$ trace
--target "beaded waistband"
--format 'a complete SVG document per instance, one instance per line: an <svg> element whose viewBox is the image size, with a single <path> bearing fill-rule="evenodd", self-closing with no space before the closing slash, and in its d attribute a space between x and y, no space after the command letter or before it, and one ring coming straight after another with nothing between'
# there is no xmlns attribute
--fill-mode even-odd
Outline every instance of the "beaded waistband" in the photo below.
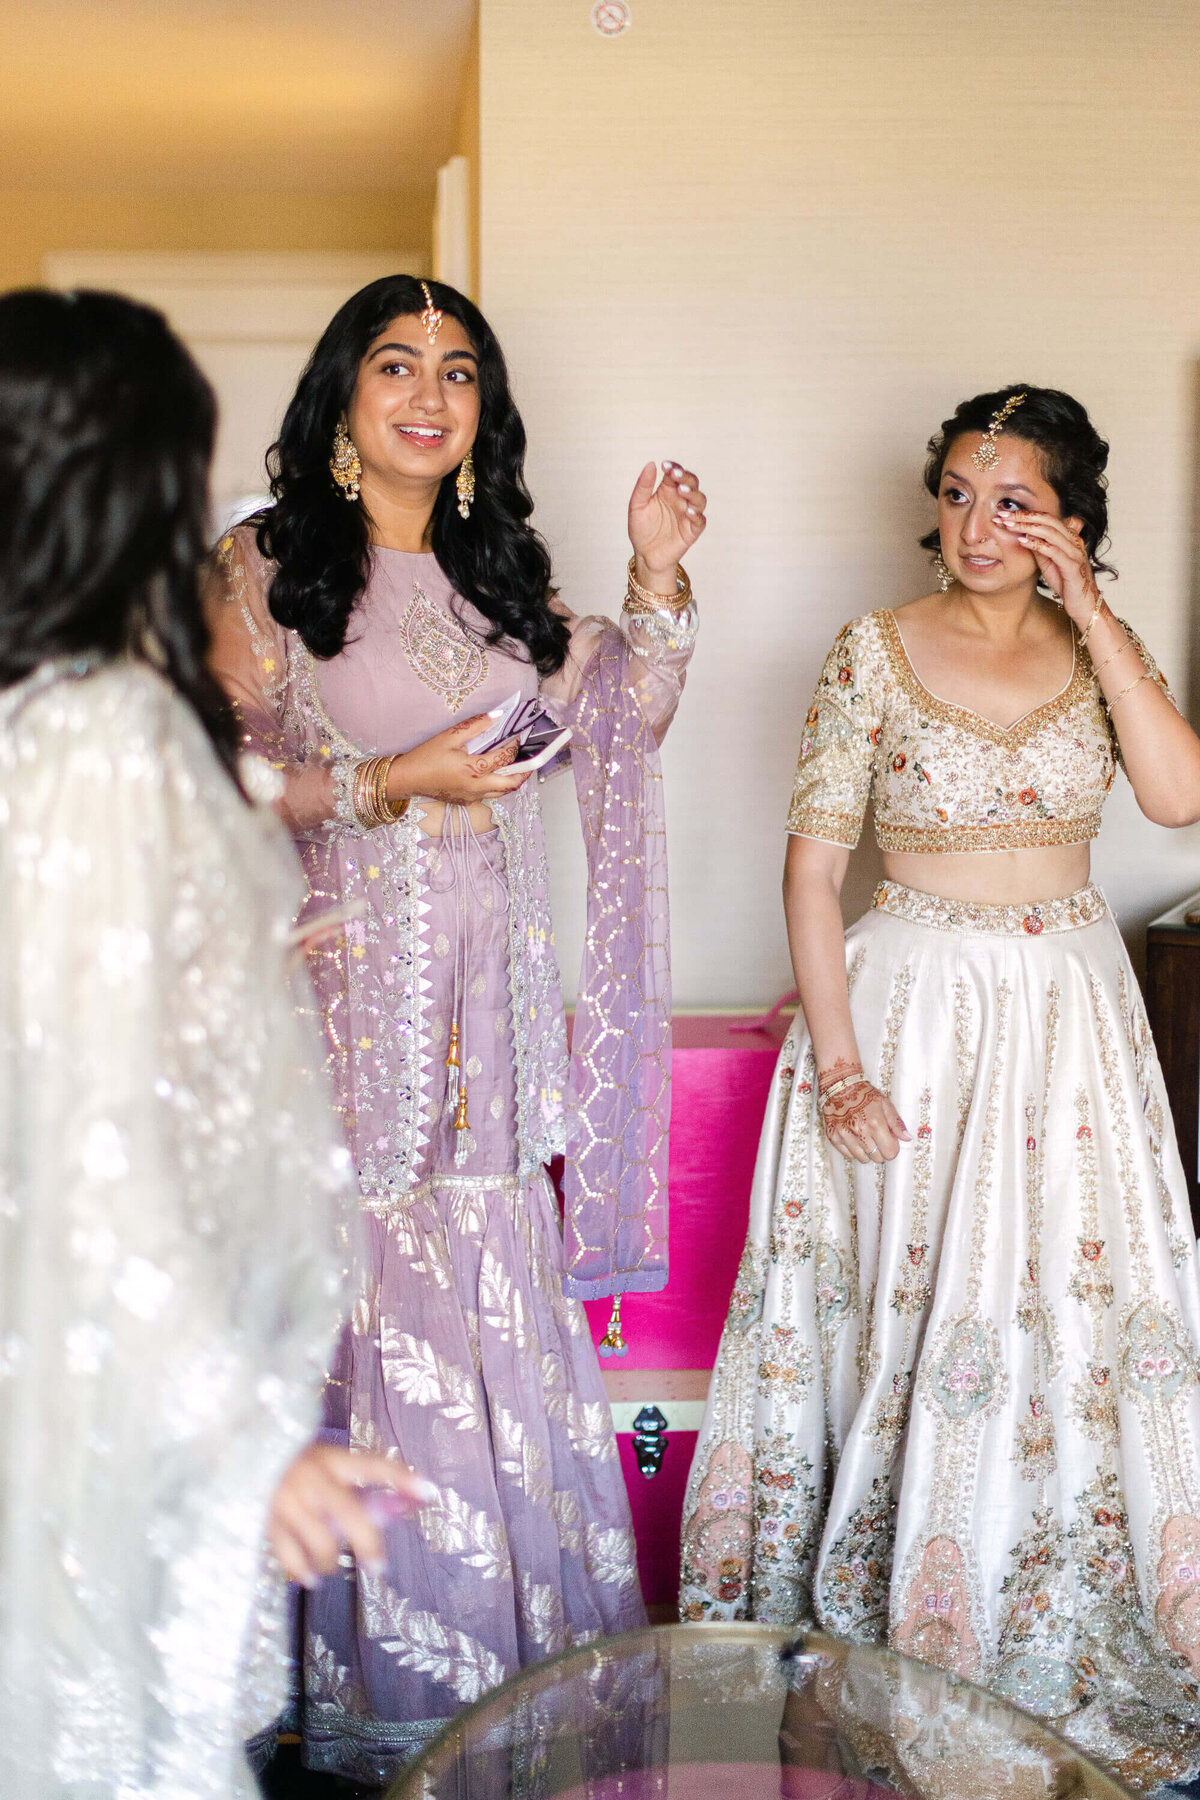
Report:
<svg viewBox="0 0 1200 1800"><path fill-rule="evenodd" d="M909 853L991 853L1012 849L1069 846L1093 840L1099 834L1101 819L1098 809L1075 818L1020 820L984 825L941 825L930 827L898 825L876 817L876 837L879 848L886 852Z"/></svg>
<svg viewBox="0 0 1200 1800"><path fill-rule="evenodd" d="M1065 932L1094 924L1107 915L1107 905L1099 889L1092 882L1068 896L1047 901L1001 904L946 899L890 881L878 885L873 898L874 908L916 923L958 932L1037 937L1044 932Z"/></svg>

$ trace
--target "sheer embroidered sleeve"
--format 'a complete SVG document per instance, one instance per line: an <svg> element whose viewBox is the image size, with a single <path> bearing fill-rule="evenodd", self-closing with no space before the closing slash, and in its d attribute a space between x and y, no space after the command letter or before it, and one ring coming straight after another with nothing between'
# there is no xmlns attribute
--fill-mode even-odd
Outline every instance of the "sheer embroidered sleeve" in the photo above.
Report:
<svg viewBox="0 0 1200 1800"><path fill-rule="evenodd" d="M805 723L786 828L788 833L853 848L859 839L872 784L874 754L880 731L882 704L878 659L872 652L869 620L857 620L842 628L827 658Z"/></svg>
<svg viewBox="0 0 1200 1800"><path fill-rule="evenodd" d="M1152 680L1160 687L1178 712L1178 704L1165 676L1140 635L1122 618L1118 616L1117 620L1133 645ZM1108 708L1105 704L1103 709L1116 762L1124 769L1124 760L1116 728Z"/></svg>
<svg viewBox="0 0 1200 1800"><path fill-rule="evenodd" d="M271 615L268 603L273 567L259 552L252 527L242 526L222 539L210 562L205 597L211 639L210 662L214 673L233 703L243 728L244 752L272 767L282 779L282 791L275 808L295 838L318 839L356 824L350 800L352 761L306 730L296 710L289 705L289 636Z"/></svg>
<svg viewBox="0 0 1200 1800"><path fill-rule="evenodd" d="M694 602L681 612L666 609L649 614L635 614L624 608L619 623L630 652L628 667L632 687L657 743L661 744L677 709L698 632L698 613ZM571 628L571 645L564 668L544 681L541 692L556 713L576 698L588 663L608 620L598 616L576 616L560 606Z"/></svg>

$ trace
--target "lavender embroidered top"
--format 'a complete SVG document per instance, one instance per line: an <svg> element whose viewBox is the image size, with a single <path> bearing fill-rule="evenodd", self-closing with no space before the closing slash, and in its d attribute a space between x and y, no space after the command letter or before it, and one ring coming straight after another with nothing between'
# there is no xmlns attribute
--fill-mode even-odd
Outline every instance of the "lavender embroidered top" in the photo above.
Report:
<svg viewBox="0 0 1200 1800"><path fill-rule="evenodd" d="M309 964L325 1018L331 1073L369 1207L410 1191L420 1176L430 1138L429 1071L432 1037L421 893L426 874L425 809L416 803L396 825L364 833L348 805L348 774L364 755L403 751L457 721L486 711L516 691L534 693L538 677L520 647L486 644L478 615L452 591L434 558L380 549L339 657L320 663L269 614L271 568L244 527L221 544L211 610L216 671L239 706L249 744L285 774L282 813L293 830L309 880L308 919L352 908L362 915L316 944ZM515 1170L525 1176L564 1151L568 1158L567 1284L581 1294L661 1287L666 1278L666 1131L669 1097L669 1004L665 852L656 746L678 703L697 625L690 610L622 621L568 616L572 646L564 669L540 684L543 698L574 730L571 753L589 853L589 931L572 1058L568 1064L536 780L489 808L501 841L508 894L508 967L516 1072Z"/></svg>

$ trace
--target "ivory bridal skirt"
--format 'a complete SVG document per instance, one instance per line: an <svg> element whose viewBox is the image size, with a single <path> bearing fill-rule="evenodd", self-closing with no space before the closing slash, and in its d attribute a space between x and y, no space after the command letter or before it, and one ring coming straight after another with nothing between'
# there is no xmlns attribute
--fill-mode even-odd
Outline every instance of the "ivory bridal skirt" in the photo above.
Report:
<svg viewBox="0 0 1200 1800"><path fill-rule="evenodd" d="M846 938L852 1016L867 1075L892 1097L913 1137L892 1163L862 1167L829 1150L817 1115L813 1053L799 1017L781 1053L761 1141L746 1242L684 1505L684 1619L752 1618L782 1624L814 1618L839 1636L879 1642L975 1680L1044 1717L1139 1788L1186 1777L1200 1765L1200 1280L1184 1181L1161 1074L1135 979L1117 929L1096 887L1041 906L966 905L887 883Z"/></svg>

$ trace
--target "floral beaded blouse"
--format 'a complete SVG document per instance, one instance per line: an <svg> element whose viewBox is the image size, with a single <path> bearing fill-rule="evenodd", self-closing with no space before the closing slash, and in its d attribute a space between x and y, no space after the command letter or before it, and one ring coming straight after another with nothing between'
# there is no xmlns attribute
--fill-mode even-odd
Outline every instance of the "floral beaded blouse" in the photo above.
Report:
<svg viewBox="0 0 1200 1800"><path fill-rule="evenodd" d="M923 686L908 658L894 613L883 609L845 624L827 657L805 725L787 824L787 832L853 848L859 841L868 800L874 801L877 842L883 851L940 853L992 851L1082 843L1095 837L1120 751L1090 663L1076 636L1071 677L1059 694L1006 728L940 699ZM1128 632L1148 668L1165 689L1166 682L1135 632Z"/></svg>

